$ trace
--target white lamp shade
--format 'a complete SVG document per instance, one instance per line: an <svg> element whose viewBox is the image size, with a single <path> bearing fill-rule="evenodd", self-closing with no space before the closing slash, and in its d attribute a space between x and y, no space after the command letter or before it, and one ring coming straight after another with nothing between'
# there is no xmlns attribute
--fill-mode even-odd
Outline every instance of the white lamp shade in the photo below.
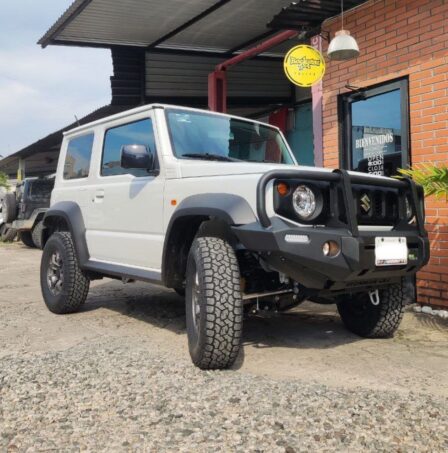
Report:
<svg viewBox="0 0 448 453"><path fill-rule="evenodd" d="M351 36L349 31L345 30L341 30L337 32L336 31L336 35L330 43L328 49L327 53L328 57L332 60L347 60L356 58L360 55L359 47L355 39Z"/></svg>

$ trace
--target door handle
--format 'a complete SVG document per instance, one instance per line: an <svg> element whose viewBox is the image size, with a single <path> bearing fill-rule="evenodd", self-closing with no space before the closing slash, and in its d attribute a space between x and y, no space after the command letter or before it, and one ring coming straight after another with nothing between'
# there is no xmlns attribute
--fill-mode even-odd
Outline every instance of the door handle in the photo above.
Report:
<svg viewBox="0 0 448 453"><path fill-rule="evenodd" d="M104 190L97 190L95 194L94 202L102 202L104 198L105 194Z"/></svg>

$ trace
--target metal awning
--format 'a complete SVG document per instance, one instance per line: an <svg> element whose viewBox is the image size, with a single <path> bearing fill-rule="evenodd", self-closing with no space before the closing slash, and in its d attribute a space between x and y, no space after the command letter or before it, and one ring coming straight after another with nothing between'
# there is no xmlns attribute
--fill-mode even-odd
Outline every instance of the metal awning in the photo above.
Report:
<svg viewBox="0 0 448 453"><path fill-rule="evenodd" d="M44 47L49 44L83 45L104 47L119 46L134 46L152 49L176 49L182 51L193 51L231 54L244 49L274 34L280 29L293 27L302 30L318 29L323 21L339 13L340 0L300 0L291 4L291 0L96 0L76 0L71 6L38 42ZM367 0L345 0L346 9L359 5ZM280 55L284 49L279 48Z"/></svg>

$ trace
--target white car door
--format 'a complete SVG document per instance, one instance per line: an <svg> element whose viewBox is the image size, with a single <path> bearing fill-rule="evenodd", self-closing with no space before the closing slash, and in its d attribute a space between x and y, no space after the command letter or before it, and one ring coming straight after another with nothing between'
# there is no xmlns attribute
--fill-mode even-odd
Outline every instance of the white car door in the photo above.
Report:
<svg viewBox="0 0 448 453"><path fill-rule="evenodd" d="M125 169L121 167L121 150L124 145L146 145L155 157L155 164L158 169L156 132L152 112L145 112L143 118L141 113L132 120L129 118L118 120L105 130L101 156L97 161L95 189L92 189L89 212L86 228L86 237L91 260L159 271L161 266L163 247L163 203L164 181L160 173L139 169Z"/></svg>

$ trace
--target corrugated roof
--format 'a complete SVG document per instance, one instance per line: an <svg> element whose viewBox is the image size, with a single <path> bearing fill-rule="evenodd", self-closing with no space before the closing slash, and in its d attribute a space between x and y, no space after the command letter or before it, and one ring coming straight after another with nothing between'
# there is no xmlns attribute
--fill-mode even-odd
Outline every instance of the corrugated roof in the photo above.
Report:
<svg viewBox="0 0 448 453"><path fill-rule="evenodd" d="M48 44L65 44L99 46L133 46L207 51L230 53L240 50L282 29L307 30L314 27L319 31L320 24L326 19L340 13L340 0L300 0L291 4L291 0L201 0L76 0L72 5L39 42L44 46ZM345 0L346 10L367 0Z"/></svg>

